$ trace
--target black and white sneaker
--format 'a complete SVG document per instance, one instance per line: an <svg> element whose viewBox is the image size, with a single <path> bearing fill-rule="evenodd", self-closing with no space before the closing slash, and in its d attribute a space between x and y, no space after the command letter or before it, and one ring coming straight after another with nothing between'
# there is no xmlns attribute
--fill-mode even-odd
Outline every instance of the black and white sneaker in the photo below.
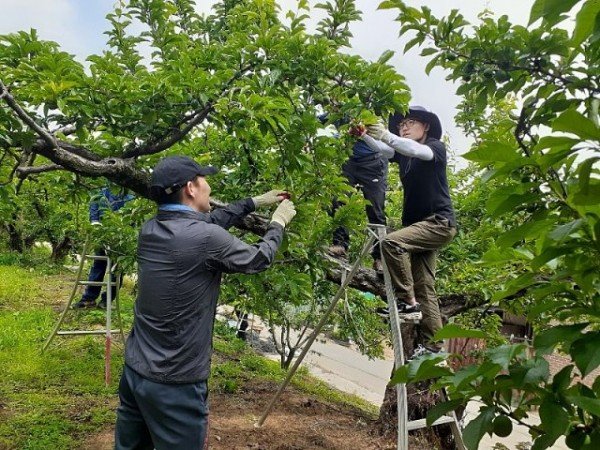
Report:
<svg viewBox="0 0 600 450"><path fill-rule="evenodd" d="M414 305L409 305L403 302L398 302L397 305L399 317L401 320L408 321L417 321L422 319L422 313L420 309L420 305L418 302ZM385 318L389 318L389 307L379 307L376 311L378 315Z"/></svg>
<svg viewBox="0 0 600 450"><path fill-rule="evenodd" d="M390 318L389 317L389 309L386 305L386 307L381 306L383 307L377 307L376 310L377 315L386 319Z"/></svg>
<svg viewBox="0 0 600 450"><path fill-rule="evenodd" d="M422 319L422 314L419 303L415 303L414 305L410 305L406 303L402 302L397 303L399 318L403 320L409 320L413 321Z"/></svg>

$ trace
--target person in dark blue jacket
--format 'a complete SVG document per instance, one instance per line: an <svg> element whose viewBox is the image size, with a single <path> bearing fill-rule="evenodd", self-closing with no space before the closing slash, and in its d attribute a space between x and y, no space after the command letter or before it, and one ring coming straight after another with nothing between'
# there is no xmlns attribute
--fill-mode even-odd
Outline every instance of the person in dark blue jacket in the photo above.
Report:
<svg viewBox="0 0 600 450"><path fill-rule="evenodd" d="M98 192L92 199L89 206L89 216L91 224L95 226L100 225L103 214L108 210L112 211L116 211L122 208L126 202L134 198L133 195L121 191L115 194L111 191L109 187L105 187ZM96 306L96 301L102 290L101 286L87 286L81 300L73 305L75 309L97 307L104 309L106 308L106 292L102 292L101 299ZM98 282L103 280L107 269L107 262L104 260L99 260L95 259L89 273L88 281ZM95 255L100 256L106 256L105 248L100 248L96 250ZM116 293L116 286L111 287L111 298L115 299ZM111 279L112 283L116 281L114 274Z"/></svg>
<svg viewBox="0 0 600 450"><path fill-rule="evenodd" d="M360 136L353 145L352 154L342 166L342 172L348 181L349 185L362 191L364 197L370 204L366 206L365 210L369 223L386 225L385 201L387 186L388 164L388 158L372 148L365 141L364 136ZM333 234L333 241L329 251L336 256L345 256L349 247L350 237L348 230L343 227L338 227ZM373 268L378 272L382 271L381 257L378 245L373 248L372 255L374 262ZM343 203L336 200L333 203L333 214ZM321 114L318 119L324 124L327 120L327 114ZM341 121L333 125L337 126L342 125Z"/></svg>

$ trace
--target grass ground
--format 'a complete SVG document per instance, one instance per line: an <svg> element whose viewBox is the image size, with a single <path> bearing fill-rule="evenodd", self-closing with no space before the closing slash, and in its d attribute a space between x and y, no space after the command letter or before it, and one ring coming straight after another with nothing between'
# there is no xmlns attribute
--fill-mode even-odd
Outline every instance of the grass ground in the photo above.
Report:
<svg viewBox="0 0 600 450"><path fill-rule="evenodd" d="M123 345L115 338L111 361L112 381L108 388L104 384L104 342L102 337L57 337L46 352L42 354L41 349L69 295L72 288L73 273L46 264L47 256L42 253L20 256L0 252L0 365L2 372L0 379L0 450L25 450L89 448L90 437L102 430L109 434L115 420L115 411L118 401L116 390L123 363L122 355ZM257 355L234 337L232 332L224 325L218 325L216 329L214 362L210 384L212 394L235 398L257 384L274 387L265 390L264 404L284 375L277 363ZM311 395L319 401L336 405L334 409L348 407L366 418L373 418L377 411L373 406L357 398L334 390L301 371L294 381L297 391ZM100 310L88 310L84 312L71 312L66 327L87 329L104 326L104 312ZM130 328L132 320L133 284L126 282L120 296L126 331Z"/></svg>

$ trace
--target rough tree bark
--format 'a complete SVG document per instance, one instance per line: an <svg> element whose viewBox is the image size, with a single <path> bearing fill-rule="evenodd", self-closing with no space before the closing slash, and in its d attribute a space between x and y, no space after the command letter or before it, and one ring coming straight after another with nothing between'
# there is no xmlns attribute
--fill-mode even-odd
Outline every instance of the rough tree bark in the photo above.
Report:
<svg viewBox="0 0 600 450"><path fill-rule="evenodd" d="M65 236L57 242L52 242L52 249L51 260L55 263L62 261L69 253L73 248L73 242L71 238L67 236Z"/></svg>

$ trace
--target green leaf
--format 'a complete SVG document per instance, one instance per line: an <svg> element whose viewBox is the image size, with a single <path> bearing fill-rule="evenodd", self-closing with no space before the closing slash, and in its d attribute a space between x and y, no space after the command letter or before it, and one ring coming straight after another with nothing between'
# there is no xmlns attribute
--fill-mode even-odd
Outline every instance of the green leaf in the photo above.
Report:
<svg viewBox="0 0 600 450"><path fill-rule="evenodd" d="M469 422L463 431L463 440L468 450L475 450L479 447L479 443L486 432L492 431L492 422L495 416L495 411L494 407L488 406L480 409L480 414L473 420Z"/></svg>
<svg viewBox="0 0 600 450"><path fill-rule="evenodd" d="M463 401L459 399L455 399L436 404L428 411L426 421L428 426L429 426L438 419L449 412L455 410L463 404Z"/></svg>
<svg viewBox="0 0 600 450"><path fill-rule="evenodd" d="M579 323L581 324L567 325L559 325L540 332L534 337L534 347L538 354L542 355L551 353L557 345L562 344L566 351L567 351L573 341L580 337L582 332L588 325L588 323Z"/></svg>
<svg viewBox="0 0 600 450"><path fill-rule="evenodd" d="M410 382L413 383L426 380L438 378L452 374L449 368L437 366L439 363L444 360L444 356L427 355L410 362L399 368L394 374L390 382L391 384L406 383Z"/></svg>
<svg viewBox="0 0 600 450"><path fill-rule="evenodd" d="M390 381L390 384L408 383L411 378L410 368L411 370L410 364L406 364L395 371Z"/></svg>
<svg viewBox="0 0 600 450"><path fill-rule="evenodd" d="M539 236L556 221L552 219L544 219L542 220L534 220L527 222L507 231L500 235L496 241L496 244L501 247L511 246L516 242Z"/></svg>
<svg viewBox="0 0 600 450"><path fill-rule="evenodd" d="M580 142L579 140L567 137L561 136L545 136L541 138L536 146L536 149L540 150L548 148L571 148Z"/></svg>
<svg viewBox="0 0 600 450"><path fill-rule="evenodd" d="M567 399L569 402L591 414L595 416L600 417L600 399L595 398L591 398L583 396L568 396Z"/></svg>
<svg viewBox="0 0 600 450"><path fill-rule="evenodd" d="M486 353L486 357L492 362L500 366L505 370L507 370L512 359L519 355L523 353L526 347L522 344L516 344L514 345L509 344L505 345L502 345L489 350Z"/></svg>
<svg viewBox="0 0 600 450"><path fill-rule="evenodd" d="M379 5L377 9L380 10L396 8L400 8L402 5L402 1L400 0L383 0Z"/></svg>
<svg viewBox="0 0 600 450"><path fill-rule="evenodd" d="M409 41L405 46L403 51L404 51L405 54L409 50L416 45L421 43L423 42L423 38L421 36L417 36Z"/></svg>
<svg viewBox="0 0 600 450"><path fill-rule="evenodd" d="M529 25L541 18L547 23L549 19L553 19L550 24L558 23L557 18L562 14L569 11L579 0L536 0L532 7L530 14Z"/></svg>
<svg viewBox="0 0 600 450"><path fill-rule="evenodd" d="M569 109L556 118L552 124L553 131L561 131L575 134L583 139L600 140L600 129L589 119L573 109Z"/></svg>
<svg viewBox="0 0 600 450"><path fill-rule="evenodd" d="M437 63L440 58L440 55L437 56L436 56L426 65L425 69L425 73L428 75L430 74L431 70L435 67Z"/></svg>
<svg viewBox="0 0 600 450"><path fill-rule="evenodd" d="M570 353L576 365L584 378L586 376L600 365L600 332L589 332L584 334L581 338L573 342L571 346Z"/></svg>
<svg viewBox="0 0 600 450"><path fill-rule="evenodd" d="M572 154L577 151L576 145L581 143L581 139L576 139L563 136L546 136L541 138L537 145L534 147L538 150L550 149L544 153L534 154L537 163L543 171L551 166L560 162L567 158Z"/></svg>
<svg viewBox="0 0 600 450"><path fill-rule="evenodd" d="M394 56L395 52L391 50L385 50L379 58L377 62L380 64L384 64L386 63Z"/></svg>
<svg viewBox="0 0 600 450"><path fill-rule="evenodd" d="M450 323L445 326L436 332L433 339L437 341L438 340L448 339L453 338L481 338L483 339L487 337L486 333L480 330L472 329L467 329L455 324Z"/></svg>
<svg viewBox="0 0 600 450"><path fill-rule="evenodd" d="M594 156L583 161L580 165L578 169L579 175L579 180L580 192L587 193L587 189L589 189L590 183L590 178L596 164L600 160L600 156Z"/></svg>
<svg viewBox="0 0 600 450"><path fill-rule="evenodd" d="M543 250L539 255L532 259L530 263L532 270L539 270L543 266L549 262L559 257L569 253L573 251L573 247L569 245L563 245L561 246L552 246Z"/></svg>
<svg viewBox="0 0 600 450"><path fill-rule="evenodd" d="M587 205L597 205L600 198L600 184L589 182L591 184L584 189L574 192L570 200L576 205L586 206Z"/></svg>
<svg viewBox="0 0 600 450"><path fill-rule="evenodd" d="M549 368L549 363L544 358L540 356L534 357L536 358L528 359L523 366L526 370L525 375L522 381L523 384L531 384L535 386L539 385L541 382L545 382L548 378L550 373Z"/></svg>
<svg viewBox="0 0 600 450"><path fill-rule="evenodd" d="M597 17L600 12L600 0L587 0L583 5L576 17L576 25L573 33L572 44L575 48L583 43L593 32Z"/></svg>
<svg viewBox="0 0 600 450"><path fill-rule="evenodd" d="M508 212L513 211L520 206L532 203L540 197L539 194L532 192L528 192L520 194L514 194L504 197L495 193L488 201L487 206L488 210L493 218L497 218Z"/></svg>
<svg viewBox="0 0 600 450"><path fill-rule="evenodd" d="M477 148L463 155L464 158L475 162L485 163L502 162L509 162L513 161L521 156L514 147L498 142L485 142L477 147Z"/></svg>
<svg viewBox="0 0 600 450"><path fill-rule="evenodd" d="M586 222L582 219L577 219L568 223L558 226L548 234L548 237L554 241L559 242L563 242L566 238L579 229Z"/></svg>
<svg viewBox="0 0 600 450"><path fill-rule="evenodd" d="M492 193L486 203L486 207L493 217L498 217L507 212L512 211L518 206L539 200L541 196L539 188L535 183L523 183L505 186L498 188Z"/></svg>
<svg viewBox="0 0 600 450"><path fill-rule="evenodd" d="M521 275L507 283L503 290L495 292L493 296L492 295L492 300L496 301L512 296L538 282L534 273L526 273Z"/></svg>
<svg viewBox="0 0 600 450"><path fill-rule="evenodd" d="M572 364L565 367L556 374L554 375L552 383L552 388L553 392L557 393L561 391L568 389L571 383L571 374L573 370L574 366Z"/></svg>
<svg viewBox="0 0 600 450"><path fill-rule="evenodd" d="M503 264L509 262L513 262L517 260L525 260L529 261L532 257L526 257L513 248L499 247L494 246L487 251L486 251L482 257L482 262L490 266Z"/></svg>
<svg viewBox="0 0 600 450"><path fill-rule="evenodd" d="M541 426L548 435L550 443L551 445L560 436L565 433L569 425L569 415L561 405L554 402L551 396L547 396L540 406L539 413L541 421Z"/></svg>

